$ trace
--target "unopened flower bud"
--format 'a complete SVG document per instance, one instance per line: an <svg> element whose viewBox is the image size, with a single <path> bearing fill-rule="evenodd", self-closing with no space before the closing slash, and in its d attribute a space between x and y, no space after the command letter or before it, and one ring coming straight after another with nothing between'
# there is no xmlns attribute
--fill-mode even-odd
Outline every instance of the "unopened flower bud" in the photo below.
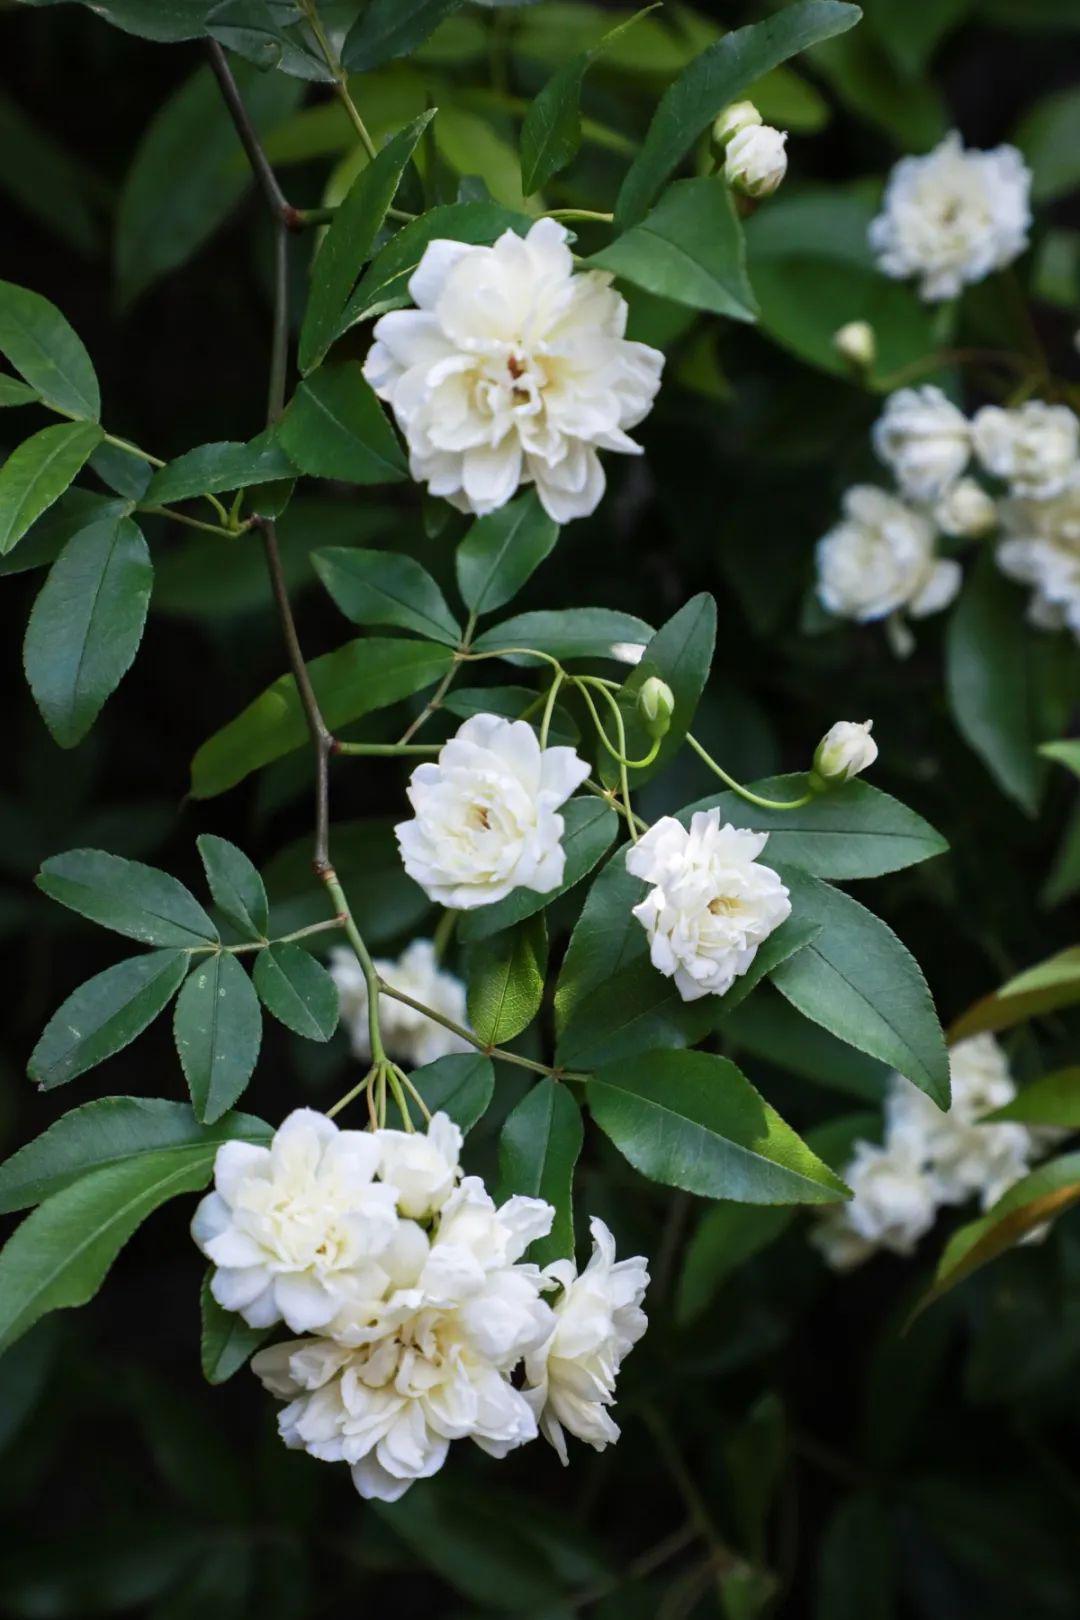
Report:
<svg viewBox="0 0 1080 1620"><path fill-rule="evenodd" d="M991 496L972 478L962 478L934 505L933 516L939 527L946 535L956 538L981 538L994 529L998 522L997 505Z"/></svg>
<svg viewBox="0 0 1080 1620"><path fill-rule="evenodd" d="M718 146L725 147L740 132L749 127L763 125L762 115L751 101L745 100L731 104L721 112L714 122L713 131L713 139Z"/></svg>
<svg viewBox="0 0 1080 1620"><path fill-rule="evenodd" d="M876 335L872 326L864 320L856 320L847 323L835 331L832 339L834 348L846 360L859 370L869 369L875 361L877 352Z"/></svg>
<svg viewBox="0 0 1080 1620"><path fill-rule="evenodd" d="M764 198L774 193L785 176L787 165L785 146L787 134L767 125L748 125L733 136L726 148L724 173L727 181L734 189L754 199Z"/></svg>
<svg viewBox="0 0 1080 1620"><path fill-rule="evenodd" d="M869 720L863 723L842 721L834 724L819 744L814 756L813 770L822 781L829 785L838 785L847 781L873 764L878 755L878 749L870 734L873 722Z"/></svg>
<svg viewBox="0 0 1080 1620"><path fill-rule="evenodd" d="M638 712L646 731L654 741L660 739L668 732L675 706L675 699L670 687L660 677L652 676L645 681L638 695Z"/></svg>

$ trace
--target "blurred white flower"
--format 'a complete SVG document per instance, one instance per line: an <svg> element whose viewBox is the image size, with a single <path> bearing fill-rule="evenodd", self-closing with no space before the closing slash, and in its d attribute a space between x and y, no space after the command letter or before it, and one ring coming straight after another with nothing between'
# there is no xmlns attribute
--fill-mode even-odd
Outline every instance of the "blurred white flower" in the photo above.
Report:
<svg viewBox="0 0 1080 1620"><path fill-rule="evenodd" d="M1034 588L1028 612L1032 622L1044 629L1068 628L1080 641L1080 486L1075 486L1047 501L1012 499L1001 502L1001 519L1005 537L996 550L997 565L1010 577Z"/></svg>
<svg viewBox="0 0 1080 1620"><path fill-rule="evenodd" d="M267 1327L282 1319L296 1333L324 1327L338 1310L347 1279L375 1271L375 1290L386 1281L375 1264L392 1243L397 1223L394 1189L375 1182L381 1149L370 1132L340 1131L330 1119L309 1109L298 1109L282 1123L268 1148L231 1140L220 1147L215 1159L215 1190L200 1202L191 1227L195 1241L215 1267L211 1285L213 1296L224 1309L239 1313L252 1327Z"/></svg>
<svg viewBox="0 0 1080 1620"><path fill-rule="evenodd" d="M993 530L998 522L997 505L990 495L970 476L958 480L937 502L933 511L934 521L942 532L953 538L981 538Z"/></svg>
<svg viewBox="0 0 1080 1620"><path fill-rule="evenodd" d="M902 158L890 175L881 212L870 225L869 240L881 271L898 280L918 276L920 296L929 302L957 297L965 284L980 281L992 271L1010 264L1026 248L1031 217L1029 198L1031 175L1018 150L1006 144L990 151L964 150L958 133L953 131L928 155Z"/></svg>
<svg viewBox="0 0 1080 1620"><path fill-rule="evenodd" d="M462 510L486 515L507 503L523 483L533 483L548 514L561 524L594 511L606 485L597 450L639 454L641 449L626 434L650 413L665 359L657 350L624 338L628 308L606 271L575 272L565 229L552 219L540 219L524 239L509 230L491 247L438 239L428 244L408 286L416 309L388 313L378 321L363 372L376 393L389 404L408 443L412 476Z"/></svg>
<svg viewBox="0 0 1080 1620"><path fill-rule="evenodd" d="M869 720L863 723L840 721L833 725L820 742L814 756L814 770L827 782L846 782L872 765L878 757L878 748L871 735L873 722Z"/></svg>
<svg viewBox="0 0 1080 1620"><path fill-rule="evenodd" d="M970 454L970 427L964 414L935 386L902 389L889 396L871 434L877 456L892 469L902 495L915 502L933 502L954 484L966 467Z"/></svg>
<svg viewBox="0 0 1080 1620"><path fill-rule="evenodd" d="M696 811L687 829L672 817L662 817L627 851L626 869L652 886L646 899L632 909L649 936L651 962L659 972L672 978L683 1001L692 1001L708 994L722 995L750 967L761 943L790 915L788 891L776 873L756 860L768 843L768 835L720 825L720 811Z"/></svg>
<svg viewBox="0 0 1080 1620"><path fill-rule="evenodd" d="M730 187L752 198L761 199L772 194L779 187L787 171L786 133L764 124L747 124L728 141L725 154L724 175Z"/></svg>
<svg viewBox="0 0 1080 1620"><path fill-rule="evenodd" d="M411 1219L421 1220L429 1218L445 1204L457 1182L459 1161L463 1137L460 1129L445 1113L437 1112L432 1116L425 1133L384 1128L375 1133L380 1178L394 1191L401 1214Z"/></svg>
<svg viewBox="0 0 1080 1620"><path fill-rule="evenodd" d="M817 593L823 605L833 614L863 622L878 620L902 610L917 618L939 611L950 603L960 587L961 571L957 561L937 557L934 530L926 518L899 499L874 486L860 485L847 490L843 502L844 518L822 538L817 547Z"/></svg>
<svg viewBox="0 0 1080 1620"><path fill-rule="evenodd" d="M1057 496L1080 477L1077 452L1080 447L1080 421L1069 407L1030 400L1013 410L987 405L978 411L972 422L973 449L986 471L1009 483L1013 495L1041 499Z"/></svg>
<svg viewBox="0 0 1080 1620"><path fill-rule="evenodd" d="M554 1306L554 1327L539 1347L525 1357L525 1397L539 1419L540 1429L566 1465L568 1460L564 1429L600 1451L618 1439L620 1432L608 1409L614 1404L616 1379L623 1359L648 1328L647 1318L641 1306L649 1281L646 1260L639 1256L617 1263L613 1236L602 1220L593 1217L590 1224L594 1247L589 1263L579 1276L572 1260L555 1261L545 1271L546 1278L563 1289Z"/></svg>
<svg viewBox="0 0 1080 1620"><path fill-rule="evenodd" d="M875 1249L883 1248L900 1255L909 1255L933 1223L938 1205L934 1179L927 1173L918 1151L905 1140L887 1139L884 1146L856 1141L853 1158L843 1173L854 1197L845 1204L831 1207L821 1215L811 1237L833 1267L844 1270L868 1257Z"/></svg>
<svg viewBox="0 0 1080 1620"><path fill-rule="evenodd" d="M395 828L406 872L437 902L452 909L471 909L497 902L519 886L547 894L563 881L565 854L561 843L565 822L558 810L589 775L590 766L566 746L543 749L529 724L483 713L470 717L441 749L437 762L423 762L412 774L408 794L416 816Z"/></svg>
<svg viewBox="0 0 1080 1620"><path fill-rule="evenodd" d="M378 959L373 964L381 980L456 1022L467 1027L466 992L462 981L439 966L432 940L418 939L412 941L397 961ZM379 997L380 1032L389 1056L411 1066L423 1066L449 1054L473 1050L469 1042L408 1005L384 994ZM352 949L336 946L329 957L329 969L338 989L342 1020L348 1026L353 1054L363 1061L371 1059L366 978Z"/></svg>
<svg viewBox="0 0 1080 1620"><path fill-rule="evenodd" d="M870 323L864 320L856 320L844 324L834 332L832 342L838 353L858 368L863 369L873 365L877 354L876 334Z"/></svg>

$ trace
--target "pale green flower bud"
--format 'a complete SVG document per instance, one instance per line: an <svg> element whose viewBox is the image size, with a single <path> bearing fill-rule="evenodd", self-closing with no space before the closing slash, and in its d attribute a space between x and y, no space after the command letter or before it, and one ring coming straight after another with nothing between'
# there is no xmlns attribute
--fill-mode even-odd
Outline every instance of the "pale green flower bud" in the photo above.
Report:
<svg viewBox="0 0 1080 1620"><path fill-rule="evenodd" d="M878 749L870 734L873 722L869 720L863 723L841 721L833 725L819 744L814 756L813 769L822 782L831 785L838 785L847 781L873 764L878 755Z"/></svg>
<svg viewBox="0 0 1080 1620"><path fill-rule="evenodd" d="M713 139L718 146L725 147L735 135L745 128L762 125L763 121L762 116L754 104L747 100L731 104L721 112L714 122L713 131Z"/></svg>
<svg viewBox="0 0 1080 1620"><path fill-rule="evenodd" d="M675 705L675 699L670 687L661 678L653 676L646 680L638 695L638 712L646 731L654 741L663 737L669 729Z"/></svg>
<svg viewBox="0 0 1080 1620"><path fill-rule="evenodd" d="M733 189L753 199L762 199L776 191L787 170L786 133L767 125L746 125L735 134L726 147L724 173L725 179Z"/></svg>
<svg viewBox="0 0 1080 1620"><path fill-rule="evenodd" d="M877 352L876 335L872 326L864 320L856 320L847 323L833 333L833 346L842 357L861 371L873 366Z"/></svg>

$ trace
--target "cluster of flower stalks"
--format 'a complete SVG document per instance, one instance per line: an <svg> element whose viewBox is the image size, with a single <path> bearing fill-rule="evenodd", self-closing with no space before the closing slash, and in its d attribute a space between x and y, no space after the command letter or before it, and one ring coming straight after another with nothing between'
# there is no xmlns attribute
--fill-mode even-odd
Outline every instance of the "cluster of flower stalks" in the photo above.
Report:
<svg viewBox="0 0 1080 1620"><path fill-rule="evenodd" d="M543 1200L515 1195L497 1208L480 1179L460 1174L461 1131L442 1113L431 1118L427 1132L341 1130L323 1114L301 1108L285 1119L268 1148L230 1140L217 1151L214 1188L195 1212L193 1236L214 1267L210 1289L218 1303L256 1329L284 1328L302 1336L274 1344L256 1354L252 1366L268 1391L288 1402L278 1419L285 1444L326 1461L346 1462L361 1496L394 1502L416 1481L440 1470L452 1441L468 1438L497 1458L543 1434L566 1462L566 1431L601 1450L620 1434L609 1410L621 1361L648 1325L641 1304L649 1279L642 1257L616 1263L612 1236L601 1220L592 1220L593 1256L580 1276L570 1260L556 1260L543 1270L523 1258L530 1244L549 1233L555 1211Z"/></svg>

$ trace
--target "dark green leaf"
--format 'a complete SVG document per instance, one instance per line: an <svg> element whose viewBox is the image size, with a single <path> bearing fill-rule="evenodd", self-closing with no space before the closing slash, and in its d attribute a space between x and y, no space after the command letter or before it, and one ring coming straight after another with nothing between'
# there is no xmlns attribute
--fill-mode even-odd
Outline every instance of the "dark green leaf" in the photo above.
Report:
<svg viewBox="0 0 1080 1620"><path fill-rule="evenodd" d="M512 925L542 909L579 882L595 867L614 839L618 830L618 816L601 799L590 796L570 800L561 811L565 825L562 843L566 858L563 881L556 890L541 894L524 888L516 889L502 901L465 913L459 926L459 935L464 943L475 942Z"/></svg>
<svg viewBox="0 0 1080 1620"><path fill-rule="evenodd" d="M0 577L51 564L70 540L93 522L108 519L117 520L128 515L131 503L78 487L70 487L32 526L13 552L0 559Z"/></svg>
<svg viewBox="0 0 1080 1620"><path fill-rule="evenodd" d="M535 648L561 660L588 658L608 658L617 662L636 663L654 631L644 621L632 615L603 608L570 608L554 612L543 611L521 614L487 630L474 642L477 651L508 650L506 656L511 663L537 663L511 649Z"/></svg>
<svg viewBox="0 0 1080 1620"><path fill-rule="evenodd" d="M1025 1086L1011 1102L983 1117L983 1122L1017 1121L1030 1125L1072 1129L1080 1128L1080 1066L1073 1066L1045 1075Z"/></svg>
<svg viewBox="0 0 1080 1620"><path fill-rule="evenodd" d="M31 526L64 492L78 473L101 438L101 430L93 423L76 422L47 427L26 440L11 453L0 469L0 556L11 550Z"/></svg>
<svg viewBox="0 0 1080 1620"><path fill-rule="evenodd" d="M131 501L140 501L143 497L153 472L152 466L138 455L133 455L116 444L104 440L91 455L89 465L102 481L113 491Z"/></svg>
<svg viewBox="0 0 1080 1620"><path fill-rule="evenodd" d="M49 130L31 119L24 108L5 95L0 95L0 150L18 154L18 162L6 163L0 173L0 184L18 204L56 234L67 245L86 257L99 254L103 240L97 213L109 192L97 174L53 137Z"/></svg>
<svg viewBox="0 0 1080 1620"><path fill-rule="evenodd" d="M503 1125L499 1146L499 1202L515 1194L542 1199L555 1207L555 1217L550 1235L534 1241L527 1252L529 1259L542 1266L555 1259L574 1256L574 1240L572 1194L573 1172L582 1147L584 1134L580 1111L567 1086L546 1077L537 1082L511 1112Z"/></svg>
<svg viewBox="0 0 1080 1620"><path fill-rule="evenodd" d="M258 940L265 938L269 930L269 912L266 892L260 874L248 857L232 843L216 835L204 834L197 839L197 845L214 902L245 939Z"/></svg>
<svg viewBox="0 0 1080 1620"><path fill-rule="evenodd" d="M1025 115L1015 133L1014 139L1032 170L1032 197L1035 202L1045 203L1074 190L1080 183L1080 92L1072 88L1059 91L1036 102Z"/></svg>
<svg viewBox="0 0 1080 1620"><path fill-rule="evenodd" d="M339 332L373 314L404 306L410 302L407 283L416 269L429 242L436 239L446 239L482 245L490 244L508 228L524 233L533 223L531 219L493 202L472 202L436 206L402 227L375 257L349 301L339 325Z"/></svg>
<svg viewBox="0 0 1080 1620"><path fill-rule="evenodd" d="M100 393L92 364L84 345L59 310L39 294L13 284L0 281L0 352L48 405L79 419L96 421L100 413Z"/></svg>
<svg viewBox="0 0 1080 1620"><path fill-rule="evenodd" d="M619 847L592 884L563 960L555 994L555 1011L558 1030L564 1031L588 995L645 954L648 943L639 921L632 914L632 908L644 898L647 886L625 870L625 847Z"/></svg>
<svg viewBox="0 0 1080 1620"><path fill-rule="evenodd" d="M408 640L369 637L352 641L335 651L309 663L308 669L325 721L335 731L352 720L389 705L438 681L451 665L453 656L448 647ZM306 726L292 675L280 678L235 718L202 745L192 760L192 795L197 798L212 797L235 785L254 770L303 745L307 739Z"/></svg>
<svg viewBox="0 0 1080 1620"><path fill-rule="evenodd" d="M214 4L207 18L206 31L227 49L242 56L261 71L276 69L302 79L319 83L330 83L334 76L322 56L307 48L300 28L293 26L302 20L302 12L294 0L222 0L221 4Z"/></svg>
<svg viewBox="0 0 1080 1620"><path fill-rule="evenodd" d="M69 541L51 569L30 616L24 646L24 667L35 701L55 740L64 748L74 747L82 740L133 661L142 638L152 587L153 569L147 544L138 526L127 517L109 517L83 529Z"/></svg>
<svg viewBox="0 0 1080 1620"><path fill-rule="evenodd" d="M51 1089L71 1080L127 1046L157 1017L174 995L188 971L190 956L183 950L159 950L122 961L78 987L51 1018L30 1057L26 1072L44 1089Z"/></svg>
<svg viewBox="0 0 1080 1620"><path fill-rule="evenodd" d="M312 559L320 579L339 608L354 624L390 624L455 647L460 644L462 633L434 579L417 561L406 555L389 551L376 551L350 547L335 547L315 552Z"/></svg>
<svg viewBox="0 0 1080 1620"><path fill-rule="evenodd" d="M77 0L96 15L119 29L145 39L172 43L199 37L203 32L205 16L212 0ZM65 3L65 0L30 0L30 4L46 4Z"/></svg>
<svg viewBox="0 0 1080 1620"><path fill-rule="evenodd" d="M845 1497L825 1527L820 1549L815 1620L894 1620L898 1612L899 1553L894 1526L886 1502L866 1489Z"/></svg>
<svg viewBox="0 0 1080 1620"><path fill-rule="evenodd" d="M845 1195L844 1185L762 1098L732 1062L704 1052L648 1052L601 1070L587 1085L587 1100L595 1121L636 1169L649 1178L706 1197L765 1204L834 1202Z"/></svg>
<svg viewBox="0 0 1080 1620"><path fill-rule="evenodd" d="M391 819L366 819L335 824L332 831L335 867L362 935L369 944L381 945L401 936L412 937L432 910L424 891L403 872ZM280 851L269 863L264 871L272 909L273 931L277 936L327 919L328 905L321 885L312 885L310 836L305 836ZM326 943L316 935L312 945Z"/></svg>
<svg viewBox="0 0 1080 1620"><path fill-rule="evenodd" d="M344 64L351 72L364 72L407 54L424 42L442 21L460 8L465 0L372 0L346 38L342 53Z"/></svg>
<svg viewBox="0 0 1080 1620"><path fill-rule="evenodd" d="M226 1381L242 1368L271 1332L271 1328L250 1328L241 1316L224 1310L210 1293L210 1272L204 1279L200 1293L201 1327L200 1355L203 1374L209 1383L215 1385Z"/></svg>
<svg viewBox="0 0 1080 1620"><path fill-rule="evenodd" d="M178 997L174 1013L174 1037L196 1116L202 1123L213 1124L229 1110L247 1086L258 1057L263 1027L258 996L237 956L222 951L197 960Z"/></svg>
<svg viewBox="0 0 1080 1620"><path fill-rule="evenodd" d="M744 236L728 185L720 176L674 182L644 220L632 227L587 261L661 297L736 320L754 322L758 308L746 272Z"/></svg>
<svg viewBox="0 0 1080 1620"><path fill-rule="evenodd" d="M468 1007L470 1025L480 1039L491 1045L504 1044L522 1032L532 1021L539 1009L543 994L547 952L546 929L542 915L536 915L476 946L469 962Z"/></svg>
<svg viewBox="0 0 1080 1620"><path fill-rule="evenodd" d="M559 527L544 511L534 491L529 491L522 497L474 523L456 551L456 565L458 586L466 606L478 616L494 611L515 596L542 561L548 556L558 540Z"/></svg>
<svg viewBox="0 0 1080 1620"><path fill-rule="evenodd" d="M284 452L271 435L264 433L250 443L224 442L202 445L186 453L154 473L146 489L144 499L150 505L170 504L204 494L236 490L267 481L294 476L295 469Z"/></svg>
<svg viewBox="0 0 1080 1620"><path fill-rule="evenodd" d="M46 860L35 882L51 898L95 922L147 945L178 947L196 947L218 942L218 932L203 908L178 880L158 869L93 849L76 849Z"/></svg>
<svg viewBox="0 0 1080 1620"><path fill-rule="evenodd" d="M494 1094L494 1070L490 1059L480 1052L447 1055L411 1072L410 1079L421 1095L430 1113L444 1112L467 1134L487 1110Z"/></svg>
<svg viewBox="0 0 1080 1620"><path fill-rule="evenodd" d="M364 485L402 481L407 473L405 459L392 427L355 361L323 366L302 381L279 425L277 437L300 472Z"/></svg>
<svg viewBox="0 0 1080 1620"><path fill-rule="evenodd" d="M732 1012L724 1025L724 1037L736 1047L786 1072L851 1096L879 1103L883 1100L888 1072L886 1066L841 1041L820 1026L809 1021L774 991L765 991Z"/></svg>
<svg viewBox="0 0 1080 1620"><path fill-rule="evenodd" d="M40 397L37 391L15 378L0 374L0 407L14 407L37 402Z"/></svg>
<svg viewBox="0 0 1080 1620"><path fill-rule="evenodd" d="M712 664L716 630L716 606L711 594L701 593L691 598L655 633L616 697L624 717L628 758L637 759L648 757L652 741L637 713L637 695L646 681L654 676L667 682L676 702L668 731L664 736L656 760L649 766L629 772L632 785L640 784L661 769L679 749L691 725ZM615 744L618 740L613 714L607 702L597 701L607 734ZM618 782L618 766L603 749L600 775L608 783Z"/></svg>
<svg viewBox="0 0 1080 1620"><path fill-rule="evenodd" d="M954 1023L950 1030L950 1040L955 1042L981 1032L1005 1029L1080 1001L1080 945L1061 951L1012 978L992 994L979 1000Z"/></svg>
<svg viewBox="0 0 1080 1620"><path fill-rule="evenodd" d="M726 1278L755 1255L778 1239L792 1222L793 1211L786 1208L721 1202L705 1212L686 1247L676 1300L676 1318L682 1326L691 1323L709 1306Z"/></svg>
<svg viewBox="0 0 1080 1620"><path fill-rule="evenodd" d="M274 944L258 954L253 975L255 987L264 1005L283 1024L305 1038L322 1042L329 1040L337 1027L339 1012L338 992L332 976L310 954L295 944Z"/></svg>

